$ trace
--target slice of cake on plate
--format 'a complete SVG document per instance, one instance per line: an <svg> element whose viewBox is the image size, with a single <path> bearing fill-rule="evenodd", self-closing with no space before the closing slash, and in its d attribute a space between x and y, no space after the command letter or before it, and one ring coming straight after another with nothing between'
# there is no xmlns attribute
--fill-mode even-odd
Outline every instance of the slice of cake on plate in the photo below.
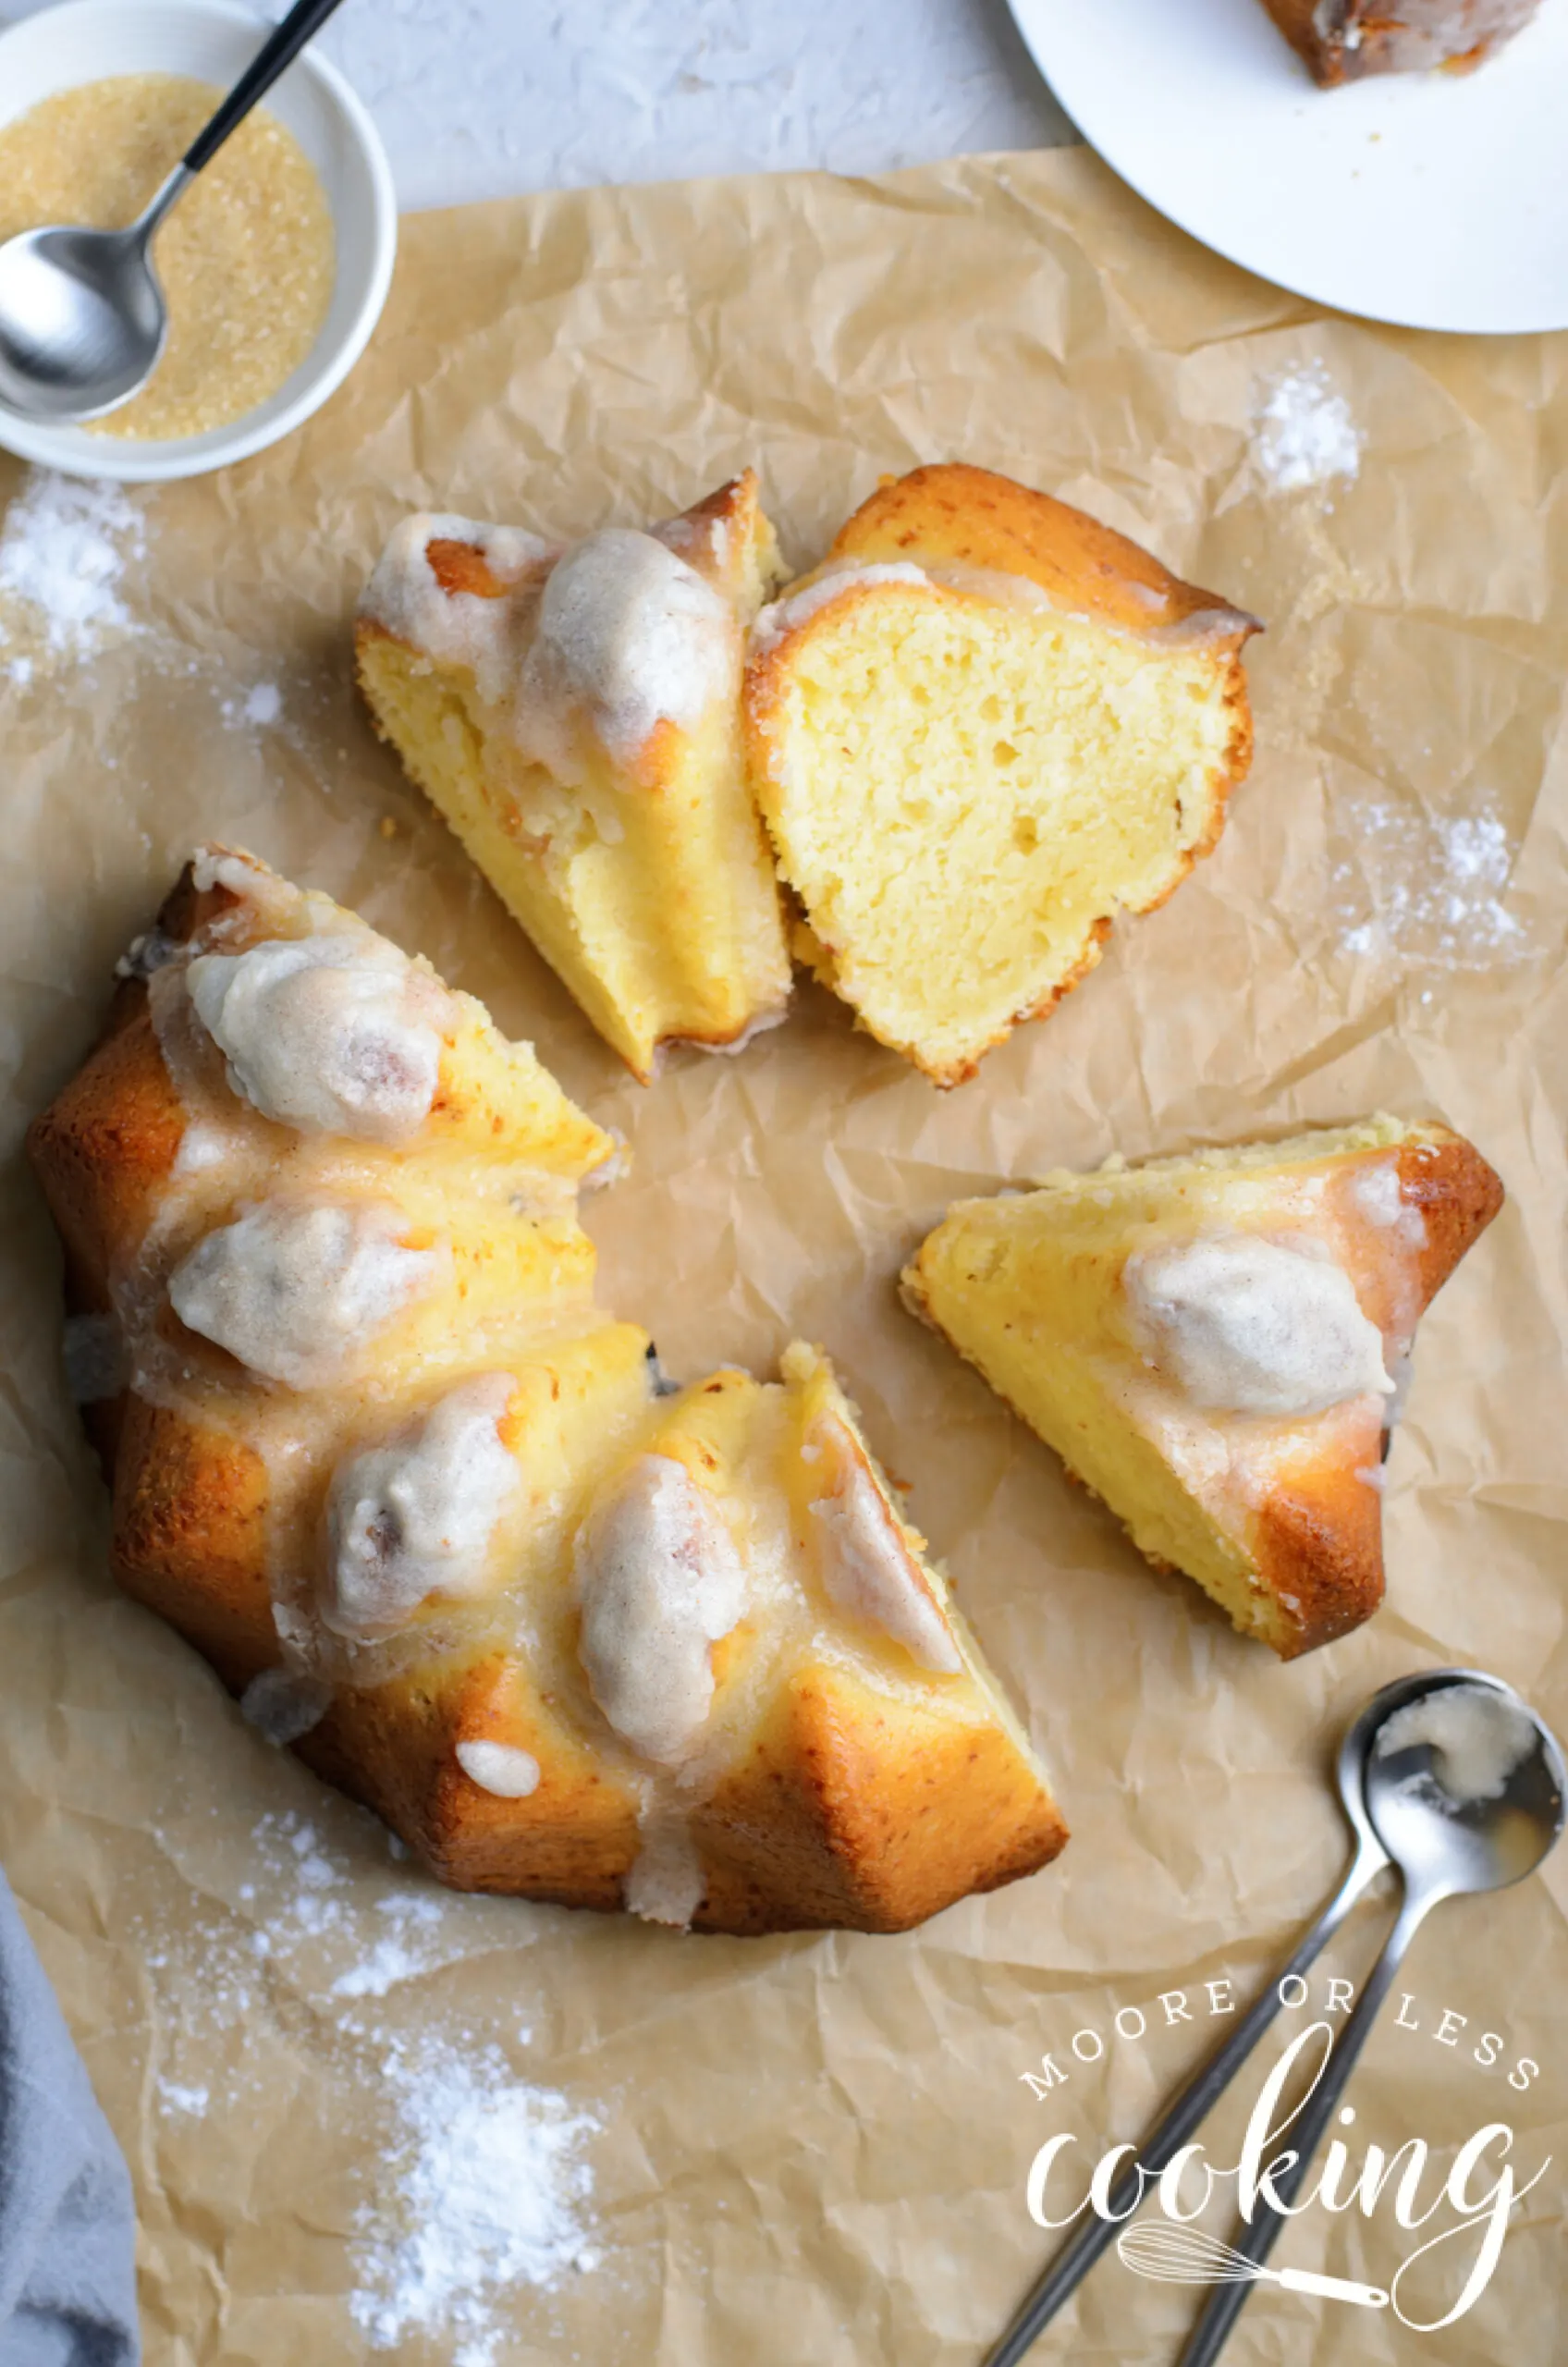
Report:
<svg viewBox="0 0 1568 2367"><path fill-rule="evenodd" d="M1462 72L1480 64L1534 17L1540 0L1263 0L1268 11L1322 85L1330 88L1369 75L1440 67Z"/></svg>
<svg viewBox="0 0 1568 2367"><path fill-rule="evenodd" d="M778 893L766 840L744 777L739 711L744 632L778 576L775 538L749 470L692 509L646 532L613 526L559 551L523 531L422 512L396 528L364 593L356 632L357 675L375 724L601 1033L645 1082L665 1041L729 1048L782 1016L790 983Z"/></svg>
<svg viewBox="0 0 1568 2367"><path fill-rule="evenodd" d="M886 482L841 530L825 563L759 615L746 680L748 754L755 793L806 924L797 947L870 1032L944 1085L959 1083L1020 1021L1042 1015L1096 963L1115 915L1158 906L1219 838L1230 791L1246 770L1253 738L1241 651L1256 622L1079 511L979 468L951 463Z"/></svg>
<svg viewBox="0 0 1568 2367"><path fill-rule="evenodd" d="M1241 1628L1288 1659L1363 1622L1382 1600L1381 1490L1384 1445L1419 1316L1502 1203L1501 1184L1478 1151L1446 1127L1379 1117L1351 1127L1082 1174L1057 1172L1035 1190L959 1203L925 1242L902 1278L907 1303L953 1344L1124 1524L1146 1558L1195 1578Z"/></svg>

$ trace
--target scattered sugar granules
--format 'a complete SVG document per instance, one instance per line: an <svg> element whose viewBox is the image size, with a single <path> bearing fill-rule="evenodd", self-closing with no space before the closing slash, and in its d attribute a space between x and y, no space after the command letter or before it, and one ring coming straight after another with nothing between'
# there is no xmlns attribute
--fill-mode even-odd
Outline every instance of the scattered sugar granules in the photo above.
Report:
<svg viewBox="0 0 1568 2367"><path fill-rule="evenodd" d="M133 632L135 624L117 590L128 563L145 555L144 514L115 482L72 480L50 472L33 470L6 513L0 530L0 601L14 603L19 612L15 635L0 620L0 644L24 633L41 641L52 656L79 658L93 655L109 633ZM25 657L10 661L11 679L25 684L32 668Z"/></svg>
<svg viewBox="0 0 1568 2367"><path fill-rule="evenodd" d="M521 2287L549 2288L570 2273L598 2264L587 2233L594 2177L580 2150L600 2125L557 2091L517 2080L500 2050L434 2039L419 2044L395 2042L382 2067L399 2120L387 2165L388 2196L362 2208L353 2253L358 2285L349 2303L355 2323L374 2349L390 2349L413 2335L453 2339L453 2367L491 2367L508 2331L508 2296Z"/></svg>
<svg viewBox="0 0 1568 2367"><path fill-rule="evenodd" d="M1354 481L1358 474L1363 438L1344 396L1336 388L1322 362L1315 360L1288 370L1273 380L1256 411L1251 453L1256 470L1269 492L1285 493Z"/></svg>
<svg viewBox="0 0 1568 2367"><path fill-rule="evenodd" d="M1342 851L1332 870L1341 948L1354 956L1420 959L1452 970L1475 969L1521 958L1529 951L1528 932L1504 902L1514 848L1501 816L1484 808L1465 816L1432 816L1412 806L1370 800L1351 802L1338 816Z"/></svg>

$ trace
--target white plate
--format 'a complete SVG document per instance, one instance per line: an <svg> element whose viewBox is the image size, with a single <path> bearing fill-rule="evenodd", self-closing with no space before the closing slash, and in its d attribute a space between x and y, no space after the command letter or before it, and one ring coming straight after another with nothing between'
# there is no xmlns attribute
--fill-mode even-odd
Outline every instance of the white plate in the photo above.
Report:
<svg viewBox="0 0 1568 2367"><path fill-rule="evenodd" d="M1155 207L1210 247L1267 278L1329 306L1410 326L1492 334L1568 326L1568 0L1544 0L1539 16L1511 43L1470 76L1438 72L1378 77L1338 91L1319 91L1256 0L1011 0L1022 31L1058 99L1112 167Z"/></svg>
<svg viewBox="0 0 1568 2367"><path fill-rule="evenodd" d="M327 400L363 350L386 298L396 251L397 214L389 166L369 116L340 74L313 48L293 63L263 102L294 134L321 179L333 218L337 276L328 313L310 353L276 393L229 425L197 435L152 441L26 421L0 405L0 444L25 459L74 475L145 482L194 476L258 452L290 432ZM267 35L268 20L229 0L68 0L0 31L0 125L46 97L98 77L153 71L191 76L223 89L235 81Z"/></svg>

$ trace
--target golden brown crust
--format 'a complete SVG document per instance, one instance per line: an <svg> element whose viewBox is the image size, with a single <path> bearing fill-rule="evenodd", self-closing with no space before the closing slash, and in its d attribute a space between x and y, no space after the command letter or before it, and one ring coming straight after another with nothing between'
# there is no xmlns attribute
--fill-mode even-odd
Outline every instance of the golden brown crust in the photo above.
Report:
<svg viewBox="0 0 1568 2367"><path fill-rule="evenodd" d="M802 1672L746 1759L692 1821L709 1872L709 1890L696 1926L750 1932L841 1925L882 1932L910 1928L975 1888L990 1889L1037 1870L1057 1855L1069 1836L1060 1813L1001 1728L948 1720L923 1705L886 1699L848 1671L817 1667Z"/></svg>
<svg viewBox="0 0 1568 2367"><path fill-rule="evenodd" d="M1262 1509L1254 1547L1260 1578L1274 1606L1279 1630L1268 1638L1283 1658L1291 1659L1346 1634L1376 1612L1385 1592L1380 1493L1359 1474L1379 1468L1387 1437L1377 1418L1369 1418L1360 1439L1341 1440L1340 1454L1293 1477ZM1424 1238L1416 1258L1417 1286L1413 1311L1421 1314L1503 1205L1503 1186L1475 1146L1446 1128L1432 1125L1397 1150L1402 1201L1422 1216ZM1361 1285L1364 1310L1385 1329L1399 1314L1372 1274Z"/></svg>
<svg viewBox="0 0 1568 2367"><path fill-rule="evenodd" d="M167 1620L209 1659L232 1690L240 1691L257 1673L278 1662L279 1648L273 1614L267 1552L269 1476L262 1457L242 1440L194 1423L183 1413L150 1404L133 1392L128 1394L114 1473L113 1572L126 1591Z"/></svg>
<svg viewBox="0 0 1568 2367"><path fill-rule="evenodd" d="M558 1904L614 1912L622 1906L622 1884L638 1849L637 1801L607 1767L540 1701L521 1662L498 1650L468 1663L398 1677L375 1688L339 1691L325 1719L299 1745L300 1756L319 1772L369 1805L415 1849L443 1883L459 1889L533 1897ZM498 1798L470 1780L454 1755L463 1741L499 1741L533 1753L542 1770L538 1789L524 1798Z"/></svg>
<svg viewBox="0 0 1568 2367"><path fill-rule="evenodd" d="M1424 1221L1424 1241L1418 1257L1423 1311L1503 1206L1505 1192L1501 1179L1473 1143L1451 1130L1435 1125L1424 1130L1424 1139L1400 1146L1399 1165L1403 1201L1419 1210Z"/></svg>
<svg viewBox="0 0 1568 2367"><path fill-rule="evenodd" d="M1368 1423L1362 1450L1366 1461L1337 1460L1305 1469L1272 1494L1260 1512L1253 1546L1259 1581L1270 1606L1265 1638L1282 1660L1291 1660L1345 1635L1371 1616L1382 1601L1385 1588L1380 1494L1357 1472L1378 1467L1383 1434L1376 1419Z"/></svg>
<svg viewBox="0 0 1568 2367"><path fill-rule="evenodd" d="M690 1820L706 1879L693 1930L743 1936L820 1927L902 1932L972 1892L999 1887L1049 1863L1069 1838L1063 1819L1001 1729L944 1718L917 1704L885 1699L846 1671L814 1668L801 1674L747 1757ZM636 1800L597 1757L547 1714L520 1664L499 1652L438 1683L402 1677L372 1691L339 1694L323 1723L297 1747L309 1765L374 1809L454 1888L527 1896L601 1911L619 1911L640 1846ZM542 1769L540 1787L524 1800L498 1800L470 1781L453 1757L458 1741L494 1738L533 1752Z"/></svg>
<svg viewBox="0 0 1568 2367"><path fill-rule="evenodd" d="M993 472L964 463L946 462L921 467L901 478L886 478L839 533L830 558L888 558L898 551L1028 578L1058 604L1137 633L1169 628L1203 613L1233 618L1236 647L1261 628L1219 595L1177 577L1150 552L1079 509Z"/></svg>

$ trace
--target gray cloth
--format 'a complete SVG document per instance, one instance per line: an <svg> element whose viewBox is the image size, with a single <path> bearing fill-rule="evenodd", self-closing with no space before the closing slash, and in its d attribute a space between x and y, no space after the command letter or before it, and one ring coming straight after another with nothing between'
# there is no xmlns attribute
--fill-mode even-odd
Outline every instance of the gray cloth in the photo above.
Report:
<svg viewBox="0 0 1568 2367"><path fill-rule="evenodd" d="M135 2295L133 2195L125 2161L99 2105L6 1881L0 1872L0 2360L6 2367L135 2367L140 2356Z"/></svg>

